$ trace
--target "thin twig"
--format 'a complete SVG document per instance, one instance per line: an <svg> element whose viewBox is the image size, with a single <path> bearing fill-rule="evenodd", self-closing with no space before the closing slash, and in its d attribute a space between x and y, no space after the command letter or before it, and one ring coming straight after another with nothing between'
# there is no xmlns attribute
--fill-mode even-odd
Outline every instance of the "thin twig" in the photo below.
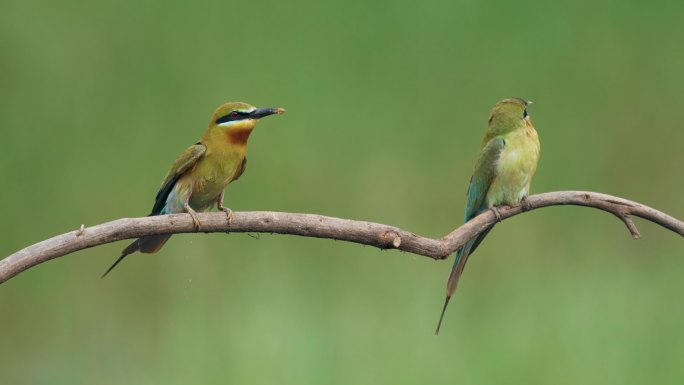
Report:
<svg viewBox="0 0 684 385"><path fill-rule="evenodd" d="M197 213L202 224L201 232L225 232L277 233L348 241L384 249L396 249L436 259L445 259L461 245L497 221L495 214L488 210L440 239L426 238L392 226L370 222L349 220L312 214L299 214L276 212L235 212L233 222L229 224L224 213ZM83 228L48 239L22 249L0 261L0 283L4 282L29 268L52 259L80 250L120 240L150 235L196 232L191 216L185 213L150 217L121 219L94 226ZM630 216L641 217L684 236L684 223L664 213L636 202L600 193L577 191L560 191L540 194L528 197L525 209L522 205L498 207L498 211L501 221L527 211L554 205L575 205L596 208L613 214L623 221L636 240L640 235Z"/></svg>

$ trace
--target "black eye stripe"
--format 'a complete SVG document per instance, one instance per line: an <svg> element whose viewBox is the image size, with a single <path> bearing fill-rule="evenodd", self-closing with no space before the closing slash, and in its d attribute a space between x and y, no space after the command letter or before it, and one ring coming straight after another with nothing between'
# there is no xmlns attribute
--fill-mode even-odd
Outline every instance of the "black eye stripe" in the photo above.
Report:
<svg viewBox="0 0 684 385"><path fill-rule="evenodd" d="M238 111L231 111L231 112L217 119L216 118L215 124L219 124L223 123L245 119L249 114L249 113ZM234 117L231 115L236 112L238 114Z"/></svg>

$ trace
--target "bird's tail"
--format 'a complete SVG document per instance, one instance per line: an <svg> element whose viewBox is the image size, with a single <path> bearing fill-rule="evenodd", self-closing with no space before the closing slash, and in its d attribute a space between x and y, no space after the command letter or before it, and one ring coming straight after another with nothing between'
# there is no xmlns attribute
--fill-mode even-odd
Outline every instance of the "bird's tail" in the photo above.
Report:
<svg viewBox="0 0 684 385"><path fill-rule="evenodd" d="M460 248L457 251L454 263L448 279L446 291L446 298L444 304L435 333L436 335L438 334L449 302L456 290L459 281L471 253L474 252L484 238L493 227L491 226L472 239L467 242Z"/></svg>
<svg viewBox="0 0 684 385"><path fill-rule="evenodd" d="M142 237L134 241L123 250L120 256L107 270L101 277L102 279L121 262L126 256L138 251L145 253L155 253L167 242L171 235L157 235L153 236Z"/></svg>
<svg viewBox="0 0 684 385"><path fill-rule="evenodd" d="M460 278L470 253L470 249L474 241L469 241L457 251L454 264L451 271L448 279L445 300L435 332L436 336L439 333L441 326L448 304L456 289Z"/></svg>

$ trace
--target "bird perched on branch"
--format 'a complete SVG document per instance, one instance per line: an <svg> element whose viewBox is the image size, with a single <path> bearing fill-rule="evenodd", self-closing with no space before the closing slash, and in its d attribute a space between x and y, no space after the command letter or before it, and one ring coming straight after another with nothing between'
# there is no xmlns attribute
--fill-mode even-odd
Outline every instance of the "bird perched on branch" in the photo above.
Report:
<svg viewBox="0 0 684 385"><path fill-rule="evenodd" d="M493 107L488 122L486 133L481 145L481 151L471 178L467 194L467 202L465 210L465 223L490 208L498 218L499 214L495 207L499 205L515 205L519 203L529 207L526 201L531 180L536 170L540 149L538 136L530 120L527 109L531 102L518 98L501 100ZM448 304L457 287L459 279L470 256L493 227L492 225L470 240L457 250L455 260L447 284L445 301L436 331L438 333Z"/></svg>
<svg viewBox="0 0 684 385"><path fill-rule="evenodd" d="M286 111L281 108L256 108L248 104L239 102L230 102L222 105L214 112L208 127L199 142L186 149L174 163L164 179L157 194L152 211L149 216L177 213L188 213L192 218L196 229L200 231L201 225L196 213L204 211L215 204L218 209L225 212L229 223L233 218L232 211L223 206L224 190L229 183L238 179L244 171L246 164L246 149L248 138L260 118L275 114L282 114ZM120 256L102 277L106 276L110 271L128 255L137 251L144 253L156 253L172 235L143 236L136 240L123 250Z"/></svg>

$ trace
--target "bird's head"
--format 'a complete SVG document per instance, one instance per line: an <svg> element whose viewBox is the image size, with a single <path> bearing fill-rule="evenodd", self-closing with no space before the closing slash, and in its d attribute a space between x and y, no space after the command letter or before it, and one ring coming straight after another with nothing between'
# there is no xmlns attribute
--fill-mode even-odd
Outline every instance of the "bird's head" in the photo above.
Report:
<svg viewBox="0 0 684 385"><path fill-rule="evenodd" d="M497 135L503 133L524 127L531 124L527 109L528 105L533 102L518 98L511 98L509 99L505 99L495 104L491 112L488 122L488 126L489 130L497 131Z"/></svg>
<svg viewBox="0 0 684 385"><path fill-rule="evenodd" d="M235 144L245 144L252 130L256 125L259 119L270 115L286 113L283 108L257 108L246 103L238 102L228 102L218 107L212 116L210 123L210 131L214 134L225 135L229 142Z"/></svg>

